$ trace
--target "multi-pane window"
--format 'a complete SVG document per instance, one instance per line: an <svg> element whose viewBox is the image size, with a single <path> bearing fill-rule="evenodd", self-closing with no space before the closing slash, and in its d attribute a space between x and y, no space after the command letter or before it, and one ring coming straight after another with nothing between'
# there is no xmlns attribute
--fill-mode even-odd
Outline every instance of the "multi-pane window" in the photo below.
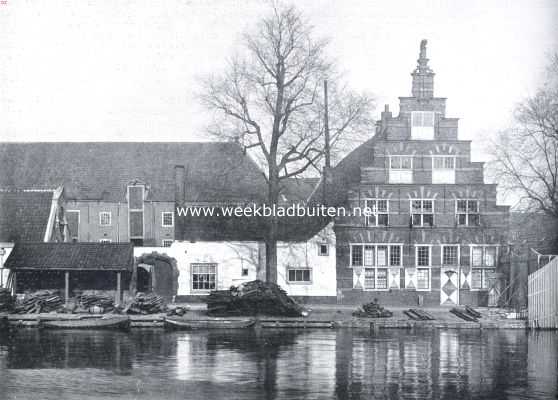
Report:
<svg viewBox="0 0 558 400"><path fill-rule="evenodd" d="M110 226L111 224L111 212L100 212L99 215L99 222L101 226Z"/></svg>
<svg viewBox="0 0 558 400"><path fill-rule="evenodd" d="M479 201L477 200L466 200L456 200L456 217L457 225L466 226L479 226L480 222Z"/></svg>
<svg viewBox="0 0 558 400"><path fill-rule="evenodd" d="M371 214L366 216L365 215L367 226L388 226L389 222L389 205L388 200L380 199L365 199L365 205Z"/></svg>
<svg viewBox="0 0 558 400"><path fill-rule="evenodd" d="M217 264L209 263L197 263L191 264L192 278L192 290L197 291L202 291L215 290L216 288Z"/></svg>
<svg viewBox="0 0 558 400"><path fill-rule="evenodd" d="M456 159L455 156L432 156L432 184L455 184L455 163Z"/></svg>
<svg viewBox="0 0 558 400"><path fill-rule="evenodd" d="M329 245L326 243L319 243L318 246L318 255L321 256L328 256L329 254Z"/></svg>
<svg viewBox="0 0 558 400"><path fill-rule="evenodd" d="M388 272L387 268L365 268L364 275L364 286L365 290L382 289L388 289Z"/></svg>
<svg viewBox="0 0 558 400"><path fill-rule="evenodd" d="M428 111L416 111L411 113L411 138L418 140L430 140L434 139L434 112Z"/></svg>
<svg viewBox="0 0 558 400"><path fill-rule="evenodd" d="M171 247L173 242L173 240L171 239L163 239L162 242L163 247Z"/></svg>
<svg viewBox="0 0 558 400"><path fill-rule="evenodd" d="M442 248L442 265L449 266L455 266L459 264L459 256L458 258L459 250L459 246L457 245L443 245Z"/></svg>
<svg viewBox="0 0 558 400"><path fill-rule="evenodd" d="M389 157L389 183L401 183L401 184L413 182L413 156L407 156L393 155Z"/></svg>
<svg viewBox="0 0 558 400"><path fill-rule="evenodd" d="M307 268L293 268L289 267L288 270L288 282L294 283L307 282L311 282L311 269Z"/></svg>
<svg viewBox="0 0 558 400"><path fill-rule="evenodd" d="M393 267L402 265L402 260L401 256L402 252L402 245L398 244L354 244L350 246L351 266L370 266L385 267L389 266Z"/></svg>
<svg viewBox="0 0 558 400"><path fill-rule="evenodd" d="M471 264L472 268L471 273L471 283L472 289L480 290L489 289L492 283L494 276L498 250L497 246L489 245L478 245L474 246L471 246Z"/></svg>
<svg viewBox="0 0 558 400"><path fill-rule="evenodd" d="M411 200L410 204L411 210L412 226L434 226L434 200Z"/></svg>
<svg viewBox="0 0 558 400"><path fill-rule="evenodd" d="M99 242L103 244L111 243L111 239L102 238L104 239L100 239Z"/></svg>
<svg viewBox="0 0 558 400"><path fill-rule="evenodd" d="M416 272L417 282L417 290L429 290L430 288L430 268L417 268L417 274Z"/></svg>
<svg viewBox="0 0 558 400"><path fill-rule="evenodd" d="M431 264L431 246L422 246L420 245L415 247L416 255L416 265L419 266L430 266Z"/></svg>
<svg viewBox="0 0 558 400"><path fill-rule="evenodd" d="M174 220L174 216L173 212L162 212L162 226L165 227L172 227L173 225Z"/></svg>

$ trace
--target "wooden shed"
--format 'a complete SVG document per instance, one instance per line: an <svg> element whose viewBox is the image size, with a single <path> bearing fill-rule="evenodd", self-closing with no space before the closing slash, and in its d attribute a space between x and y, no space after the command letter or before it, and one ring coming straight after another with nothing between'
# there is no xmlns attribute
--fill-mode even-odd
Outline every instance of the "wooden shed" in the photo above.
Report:
<svg viewBox="0 0 558 400"><path fill-rule="evenodd" d="M116 303L121 304L123 287L128 287L133 270L134 260L132 243L17 243L5 263L5 268L10 269L10 285L16 294L45 289L63 289L66 300L78 292L85 290L114 291Z"/></svg>

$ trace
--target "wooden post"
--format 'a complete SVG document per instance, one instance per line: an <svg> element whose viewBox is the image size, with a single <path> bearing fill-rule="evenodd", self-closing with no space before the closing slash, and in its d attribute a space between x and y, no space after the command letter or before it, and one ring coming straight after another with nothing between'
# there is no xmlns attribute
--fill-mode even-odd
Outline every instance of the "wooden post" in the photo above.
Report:
<svg viewBox="0 0 558 400"><path fill-rule="evenodd" d="M120 305L121 301L121 272L117 272L116 291L115 299L115 303L116 305Z"/></svg>
<svg viewBox="0 0 558 400"><path fill-rule="evenodd" d="M12 290L12 294L14 297L17 293L16 288L17 290L17 274L15 270L13 273L13 280L12 284L13 284Z"/></svg>
<svg viewBox="0 0 558 400"><path fill-rule="evenodd" d="M65 302L67 306L69 302L69 281L70 275L69 271L66 271L65 274Z"/></svg>

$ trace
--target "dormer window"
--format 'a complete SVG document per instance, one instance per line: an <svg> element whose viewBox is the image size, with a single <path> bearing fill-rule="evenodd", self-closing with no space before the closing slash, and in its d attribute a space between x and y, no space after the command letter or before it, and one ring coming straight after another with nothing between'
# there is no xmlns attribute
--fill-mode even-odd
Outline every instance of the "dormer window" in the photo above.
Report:
<svg viewBox="0 0 558 400"><path fill-rule="evenodd" d="M434 140L434 112L428 111L416 111L411 113L411 139L416 140Z"/></svg>
<svg viewBox="0 0 558 400"><path fill-rule="evenodd" d="M388 178L390 183L397 183L401 184L413 182L413 156L403 156L395 155L389 157L389 174Z"/></svg>

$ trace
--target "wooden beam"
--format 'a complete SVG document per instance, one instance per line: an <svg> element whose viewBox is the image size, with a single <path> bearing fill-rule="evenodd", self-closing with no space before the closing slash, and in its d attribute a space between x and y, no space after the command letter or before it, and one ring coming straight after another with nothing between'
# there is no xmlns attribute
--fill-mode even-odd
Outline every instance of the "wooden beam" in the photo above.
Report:
<svg viewBox="0 0 558 400"><path fill-rule="evenodd" d="M69 271L65 271L65 302L67 306L69 303L69 285L70 275Z"/></svg>
<svg viewBox="0 0 558 400"><path fill-rule="evenodd" d="M117 272L116 279L116 286L115 303L116 305L120 305L121 301L121 272Z"/></svg>

